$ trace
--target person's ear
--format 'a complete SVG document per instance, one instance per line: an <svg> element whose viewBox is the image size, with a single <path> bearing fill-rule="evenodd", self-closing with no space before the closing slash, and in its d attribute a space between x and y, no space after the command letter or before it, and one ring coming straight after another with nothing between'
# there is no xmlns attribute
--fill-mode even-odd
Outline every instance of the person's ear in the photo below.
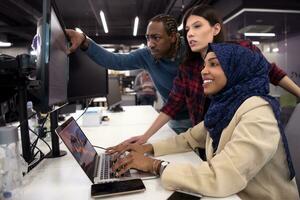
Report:
<svg viewBox="0 0 300 200"><path fill-rule="evenodd" d="M215 36L219 34L221 30L222 27L221 27L220 23L216 23L213 27L214 31L213 29L213 35Z"/></svg>
<svg viewBox="0 0 300 200"><path fill-rule="evenodd" d="M170 36L171 38L171 42L174 43L177 41L177 33L176 32L172 32Z"/></svg>

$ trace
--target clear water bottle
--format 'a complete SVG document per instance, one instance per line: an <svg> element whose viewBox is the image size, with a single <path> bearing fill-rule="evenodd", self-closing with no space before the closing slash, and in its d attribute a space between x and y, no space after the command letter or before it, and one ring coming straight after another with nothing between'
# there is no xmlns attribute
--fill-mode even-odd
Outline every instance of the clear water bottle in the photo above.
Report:
<svg viewBox="0 0 300 200"><path fill-rule="evenodd" d="M19 145L18 132L16 127L0 127L0 200L17 200L21 199L21 195L22 183L23 176L22 171L27 167L23 165L26 163L21 157L19 151Z"/></svg>

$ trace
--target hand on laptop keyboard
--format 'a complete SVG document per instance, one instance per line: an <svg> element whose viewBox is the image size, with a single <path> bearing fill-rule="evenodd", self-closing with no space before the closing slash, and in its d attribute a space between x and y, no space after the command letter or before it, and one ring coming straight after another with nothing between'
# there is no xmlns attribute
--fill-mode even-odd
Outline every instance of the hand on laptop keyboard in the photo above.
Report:
<svg viewBox="0 0 300 200"><path fill-rule="evenodd" d="M109 166L114 166L116 162L120 159L124 158L127 154L128 153L124 153L122 154L115 159L111 159L111 165ZM122 173L121 177L130 177L131 175L129 170L127 170L123 175ZM118 174L120 170L118 168L118 170L114 172L112 170L111 175L113 177L117 177L117 173Z"/></svg>
<svg viewBox="0 0 300 200"><path fill-rule="evenodd" d="M116 161L112 167L112 171L117 174L116 175L116 176L120 176L130 169L135 169L140 170L146 172L152 172L153 167L154 159L144 156L144 154L137 152L133 151L124 157L119 157Z"/></svg>
<svg viewBox="0 0 300 200"><path fill-rule="evenodd" d="M127 152L135 151L136 152L143 154L148 153L149 149L147 145L132 144L125 145L123 145L119 147L118 146L118 151L116 151L113 153L112 153L113 151L108 151L107 150L108 154L113 155L113 159L117 159L121 156ZM154 148L150 148L151 151Z"/></svg>

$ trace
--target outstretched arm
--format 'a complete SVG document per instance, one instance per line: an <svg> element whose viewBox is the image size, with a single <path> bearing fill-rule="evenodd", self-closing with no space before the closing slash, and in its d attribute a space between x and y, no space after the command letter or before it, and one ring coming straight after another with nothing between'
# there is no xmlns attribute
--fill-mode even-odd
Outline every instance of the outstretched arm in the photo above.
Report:
<svg viewBox="0 0 300 200"><path fill-rule="evenodd" d="M300 87L292 80L287 76L285 76L279 81L278 85L286 90L300 99Z"/></svg>
<svg viewBox="0 0 300 200"><path fill-rule="evenodd" d="M113 53L108 51L104 48L94 42L94 41L87 37L82 33L77 32L71 29L66 29L66 33L71 41L72 45L68 50L69 53L76 51L79 47L86 52L87 55L95 62L105 68L117 70L130 70L143 68L147 67L145 59L149 54L149 50L146 48L139 49L129 53L130 54L123 54Z"/></svg>
<svg viewBox="0 0 300 200"><path fill-rule="evenodd" d="M271 63L271 68L269 73L270 81L270 82L275 85L278 85L287 91L299 98L300 98L300 87L291 80L283 70L274 63Z"/></svg>
<svg viewBox="0 0 300 200"><path fill-rule="evenodd" d="M166 114L162 112L161 111L159 115L156 119L152 124L148 130L144 133L144 135L147 140L153 135L163 126L172 118Z"/></svg>
<svg viewBox="0 0 300 200"><path fill-rule="evenodd" d="M159 115L146 132L142 135L137 136L133 137L130 138L115 146L107 148L107 153L111 154L123 152L127 147L129 143L143 144L147 142L149 138L153 135L163 126L170 120L170 117L164 113L162 111Z"/></svg>

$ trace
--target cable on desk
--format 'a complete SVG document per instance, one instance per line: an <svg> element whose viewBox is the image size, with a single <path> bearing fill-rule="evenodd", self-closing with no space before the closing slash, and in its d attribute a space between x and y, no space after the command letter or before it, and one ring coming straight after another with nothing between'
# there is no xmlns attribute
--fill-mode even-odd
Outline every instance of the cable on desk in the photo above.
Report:
<svg viewBox="0 0 300 200"><path fill-rule="evenodd" d="M28 167L27 174L29 172L42 161L45 157L45 156L41 150L40 150L34 155L37 155L37 153L40 153L40 158L34 162L31 162L29 166Z"/></svg>
<svg viewBox="0 0 300 200"><path fill-rule="evenodd" d="M102 147L94 145L93 146L93 147L105 150L107 150L107 148Z"/></svg>
<svg viewBox="0 0 300 200"><path fill-rule="evenodd" d="M33 154L34 148L37 148L36 144L37 144L38 139L42 140L48 147L50 151L52 150L50 146L44 139L40 138L38 134L30 128L28 129L37 136L36 140L31 144L32 152Z"/></svg>
<svg viewBox="0 0 300 200"><path fill-rule="evenodd" d="M52 150L49 144L42 138L41 137L41 133L40 131L38 135L36 132L29 128L29 130L37 136L36 140L32 143L32 155L34 150L34 149L36 146L39 139L41 139L48 147L50 151ZM42 130L44 130L44 126L46 122L49 115L49 112L44 119L44 120L40 128Z"/></svg>
<svg viewBox="0 0 300 200"><path fill-rule="evenodd" d="M93 100L92 98L83 112L76 120L77 122L79 118L83 116L83 115L87 110L89 106L90 106L93 101Z"/></svg>
<svg viewBox="0 0 300 200"><path fill-rule="evenodd" d="M26 121L30 119L34 116L37 115L37 112L34 113L27 118L27 120L23 120L17 127L18 129L21 125L22 124Z"/></svg>

